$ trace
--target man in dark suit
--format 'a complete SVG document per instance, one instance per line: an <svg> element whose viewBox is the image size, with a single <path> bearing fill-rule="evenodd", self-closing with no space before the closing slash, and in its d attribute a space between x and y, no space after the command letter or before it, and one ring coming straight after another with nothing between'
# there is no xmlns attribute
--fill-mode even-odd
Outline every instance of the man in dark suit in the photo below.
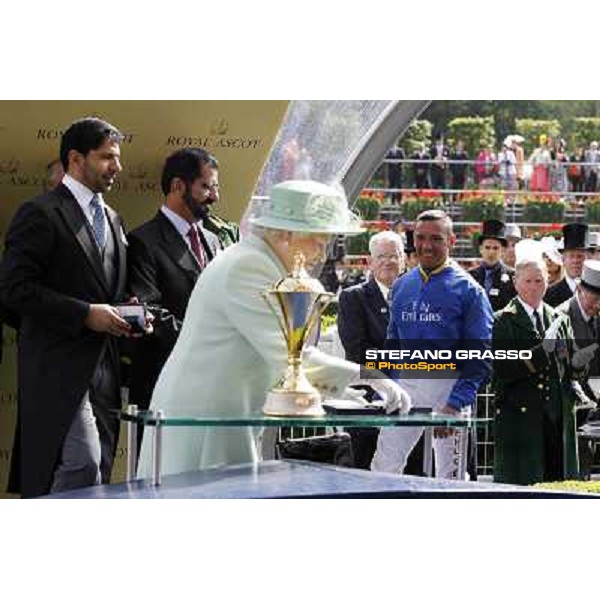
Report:
<svg viewBox="0 0 600 600"><path fill-rule="evenodd" d="M387 298L392 285L404 269L403 246L402 236L390 231L383 231L371 237L369 245L370 252L369 265L371 275L368 281L345 289L340 292L337 324L339 336L345 351L345 359L362 364L362 353L369 348L384 349L389 319L389 307ZM376 447L379 430L375 428L349 428L353 449L355 468L369 469ZM410 474L422 474L422 450L411 454L405 473ZM369 390L367 398L374 396Z"/></svg>
<svg viewBox="0 0 600 600"><path fill-rule="evenodd" d="M59 187L21 205L6 234L6 248L0 271L0 302L20 317L18 352L18 420L9 490L30 497L109 481L119 430L117 417L110 410L121 407L118 365L118 337L129 335L131 328L120 316L115 304L125 300L126 266L125 237L120 216L104 203L102 194L109 190L121 169L120 158L121 133L110 124L94 117L74 121L61 137L60 158L66 173Z"/></svg>
<svg viewBox="0 0 600 600"><path fill-rule="evenodd" d="M165 197L163 205L154 217L129 234L128 263L129 272L128 285L131 292L141 302L152 305L154 314L154 333L134 342L132 361L129 401L144 410L148 408L153 389L159 374L177 339L191 293L198 278L208 263L220 249L219 238L202 227L202 220L208 213L209 207L216 202L218 186L218 164L215 157L202 148L182 148L168 157L163 168L161 184Z"/></svg>
<svg viewBox="0 0 600 600"><path fill-rule="evenodd" d="M385 231L372 236L369 243L370 255L369 260L370 278L364 283L342 290L339 297L338 319L337 323L339 336L345 351L345 359L361 364L363 353L368 348L384 349L389 316L388 294L393 283L404 269L402 237L395 232ZM349 428L356 467L368 470L377 444L378 428Z"/></svg>
<svg viewBox="0 0 600 600"><path fill-rule="evenodd" d="M505 224L499 220L491 219L483 222L482 233L479 239L479 249L482 259L481 265L469 271L473 277L485 290L493 310L495 312L505 307L511 299L517 295L513 284L514 270L504 264L501 260L502 250L507 244L505 236Z"/></svg>
<svg viewBox="0 0 600 600"><path fill-rule="evenodd" d="M563 234L563 263L565 271L565 276L558 282L549 287L543 300L552 307L556 307L569 299L574 295L577 284L581 276L584 262L586 258L586 251L590 248L588 226L583 223L570 223L563 226L562 230Z"/></svg>

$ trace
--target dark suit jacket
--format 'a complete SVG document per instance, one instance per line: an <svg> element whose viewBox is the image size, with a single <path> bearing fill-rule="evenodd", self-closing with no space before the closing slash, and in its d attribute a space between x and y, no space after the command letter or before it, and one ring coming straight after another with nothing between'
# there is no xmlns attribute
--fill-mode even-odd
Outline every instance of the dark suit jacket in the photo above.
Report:
<svg viewBox="0 0 600 600"><path fill-rule="evenodd" d="M503 308L517 295L513 284L514 270L500 262L494 271L492 281L492 287L488 296L492 307L493 313ZM478 283L485 288L485 269L483 265L470 270L469 272Z"/></svg>
<svg viewBox="0 0 600 600"><path fill-rule="evenodd" d="M20 491L26 497L41 495L49 490L65 436L83 396L88 389L100 358L106 360L111 374L115 374L114 395L107 402L113 404L112 409L120 406L118 379L118 338L90 331L84 324L91 303L113 303L125 300L126 254L122 221L115 211L107 207L106 212L115 243L117 281L114 289L109 289L99 253L86 218L77 202L68 189L62 184L55 189L21 205L10 225L6 237L6 248L0 271L0 302L20 317L18 348L18 427L13 455L10 491Z"/></svg>
<svg viewBox="0 0 600 600"><path fill-rule="evenodd" d="M342 290L339 297L338 320L338 331L341 341L346 353L346 359L361 364L361 352L368 348L383 349L389 320L389 307L374 278L364 283Z"/></svg>
<svg viewBox="0 0 600 600"><path fill-rule="evenodd" d="M164 214L160 210L155 217L130 233L128 237L128 288L141 302L152 305L155 318L153 334L136 341L133 351L129 401L142 409L148 408L152 392L159 374L178 337L189 299L201 269L183 238ZM200 237L208 258L212 260L220 248L219 238L200 227Z"/></svg>
<svg viewBox="0 0 600 600"><path fill-rule="evenodd" d="M570 319L575 339L575 343L578 349L584 348L593 343L598 343L599 341L597 332L593 326L593 321L598 319L594 318L586 321L583 316L576 297L574 295L571 299L563 303L557 307L557 311L567 315ZM584 377L580 377L580 382L585 393L591 400L596 400L596 396L589 384L589 377L596 377L600 376L600 352L597 350L591 362L587 365L584 373Z"/></svg>
<svg viewBox="0 0 600 600"><path fill-rule="evenodd" d="M549 287L543 301L553 307L556 307L572 297L573 293L570 288L565 278L563 278L557 283Z"/></svg>

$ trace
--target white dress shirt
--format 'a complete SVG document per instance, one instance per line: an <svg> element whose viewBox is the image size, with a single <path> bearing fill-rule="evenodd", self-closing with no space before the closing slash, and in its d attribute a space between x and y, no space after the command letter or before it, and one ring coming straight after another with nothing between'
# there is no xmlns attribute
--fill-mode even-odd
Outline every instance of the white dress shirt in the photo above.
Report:
<svg viewBox="0 0 600 600"><path fill-rule="evenodd" d="M544 317L542 308L543 304L542 304L536 309L532 307L524 301L518 296L517 297L519 301L527 313L533 325L535 330L537 331L537 327L536 320L534 314L536 311L539 315L542 323L544 326Z"/></svg>
<svg viewBox="0 0 600 600"><path fill-rule="evenodd" d="M91 207L90 204L94 196L98 196L100 204L104 210L104 201L101 194L96 194L86 186L66 173L61 181L71 192L82 209L88 221L93 230L94 211ZM108 223L106 223L106 215L103 209L102 214L105 221L105 230L108 231Z"/></svg>

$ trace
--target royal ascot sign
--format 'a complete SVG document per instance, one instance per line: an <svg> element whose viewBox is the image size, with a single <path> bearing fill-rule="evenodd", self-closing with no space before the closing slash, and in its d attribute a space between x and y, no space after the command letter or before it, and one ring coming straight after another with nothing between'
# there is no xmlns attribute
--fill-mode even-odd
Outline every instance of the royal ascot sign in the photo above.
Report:
<svg viewBox="0 0 600 600"><path fill-rule="evenodd" d="M61 134L73 120L86 116L97 116L111 122L125 135L121 148L123 170L111 191L106 194L107 202L123 216L130 230L153 215L161 201L160 176L165 158L177 148L188 146L201 146L214 153L219 161L221 202L216 211L224 219L239 221L253 192L288 106L287 101L2 101L0 107L0 236L4 233L8 222L21 202L41 193L48 164L58 158Z"/></svg>

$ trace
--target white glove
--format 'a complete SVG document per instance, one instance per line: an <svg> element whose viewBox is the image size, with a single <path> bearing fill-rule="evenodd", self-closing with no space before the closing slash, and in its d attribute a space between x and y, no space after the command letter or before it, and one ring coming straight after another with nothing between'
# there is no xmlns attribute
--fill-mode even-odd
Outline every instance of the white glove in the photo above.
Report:
<svg viewBox="0 0 600 600"><path fill-rule="evenodd" d="M555 320L551 324L546 331L544 339L542 342L542 346L545 352L549 354L553 352L555 348L558 331L563 319L560 317Z"/></svg>
<svg viewBox="0 0 600 600"><path fill-rule="evenodd" d="M411 407L411 400L409 394L396 382L386 377L387 378L367 379L361 379L358 383L362 385L369 385L381 396L384 401L386 413L389 414L397 411L403 414L407 414Z"/></svg>
<svg viewBox="0 0 600 600"><path fill-rule="evenodd" d="M307 377L312 385L313 385L325 395L340 398L346 387L357 382L360 377L360 365L326 353L314 347L307 347L303 354L303 361Z"/></svg>
<svg viewBox="0 0 600 600"><path fill-rule="evenodd" d="M598 343L593 343L586 347L576 351L573 355L572 360L572 364L575 369L581 369L586 365L594 358L596 351L599 347Z"/></svg>

